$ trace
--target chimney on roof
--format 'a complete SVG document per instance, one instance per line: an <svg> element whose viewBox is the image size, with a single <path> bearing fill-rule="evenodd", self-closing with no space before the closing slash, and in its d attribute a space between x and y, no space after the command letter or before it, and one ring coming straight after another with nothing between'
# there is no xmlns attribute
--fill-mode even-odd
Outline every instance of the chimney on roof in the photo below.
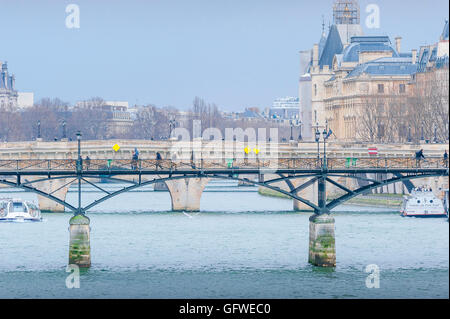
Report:
<svg viewBox="0 0 450 319"><path fill-rule="evenodd" d="M401 43L402 37L399 36L395 38L396 45L396 49L399 54L401 51Z"/></svg>
<svg viewBox="0 0 450 319"><path fill-rule="evenodd" d="M318 44L314 44L313 51L313 66L318 66L319 58L319 46Z"/></svg>
<svg viewBox="0 0 450 319"><path fill-rule="evenodd" d="M416 64L417 60L417 51L416 49L412 49L412 64Z"/></svg>

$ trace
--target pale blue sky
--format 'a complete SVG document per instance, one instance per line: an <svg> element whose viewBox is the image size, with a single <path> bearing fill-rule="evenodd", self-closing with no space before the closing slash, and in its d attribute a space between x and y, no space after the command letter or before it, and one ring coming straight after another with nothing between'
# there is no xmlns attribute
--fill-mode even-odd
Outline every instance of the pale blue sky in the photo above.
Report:
<svg viewBox="0 0 450 319"><path fill-rule="evenodd" d="M226 110L239 110L250 106L269 107L275 97L297 96L299 59L298 51L308 49L319 40L323 14L327 24L332 18L332 0L150 0L146 1L130 0L52 0L0 0L0 61L8 61L10 71L16 74L16 86L19 91L35 91L35 99L46 97L57 97L73 103L80 99L99 96L109 100L126 100L133 104L153 103L159 106L170 105L184 109L190 107L195 96L200 96ZM398 35L403 37L403 52L438 40L448 14L448 0L360 0L362 25L366 18L365 7L371 3L378 4L381 10L381 29L364 31L371 34L388 34L392 39ZM81 29L67 29L65 25L65 6L74 2L80 6Z"/></svg>

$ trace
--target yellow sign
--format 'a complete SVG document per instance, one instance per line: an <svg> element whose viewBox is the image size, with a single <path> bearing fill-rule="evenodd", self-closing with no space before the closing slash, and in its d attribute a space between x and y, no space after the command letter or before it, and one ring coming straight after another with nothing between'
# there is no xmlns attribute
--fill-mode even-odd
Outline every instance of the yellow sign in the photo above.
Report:
<svg viewBox="0 0 450 319"><path fill-rule="evenodd" d="M248 154L252 151L251 150L249 147L246 147L244 150L245 153ZM257 155L260 151L259 149L254 148L252 149L255 154Z"/></svg>
<svg viewBox="0 0 450 319"><path fill-rule="evenodd" d="M117 144L116 143L113 147L114 151L117 152L120 148L121 147Z"/></svg>

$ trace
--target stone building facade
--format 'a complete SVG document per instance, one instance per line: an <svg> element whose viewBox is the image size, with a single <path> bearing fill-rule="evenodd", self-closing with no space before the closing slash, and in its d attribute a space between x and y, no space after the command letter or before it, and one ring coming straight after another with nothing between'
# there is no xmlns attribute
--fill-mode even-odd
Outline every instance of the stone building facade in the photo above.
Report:
<svg viewBox="0 0 450 319"><path fill-rule="evenodd" d="M0 110L12 110L17 107L18 93L15 88L15 76L9 74L8 69L7 63L2 63L0 60Z"/></svg>
<svg viewBox="0 0 450 319"><path fill-rule="evenodd" d="M401 52L401 37L395 38L394 44L388 36L365 36L359 22L359 6L357 0L336 0L334 6L334 21L327 34L323 31L319 43L315 44L312 50L300 52L301 70L299 86L300 110L302 123L309 123L310 139L314 138L314 130L318 127L328 126L334 133L332 137L343 141L376 140L381 142L404 141L408 140L408 123L402 123L402 117L408 110L409 97L417 93L416 85L421 85L421 77L425 77L434 72L443 78L448 75L448 23L447 21L439 43L421 49L418 54L417 50Z"/></svg>

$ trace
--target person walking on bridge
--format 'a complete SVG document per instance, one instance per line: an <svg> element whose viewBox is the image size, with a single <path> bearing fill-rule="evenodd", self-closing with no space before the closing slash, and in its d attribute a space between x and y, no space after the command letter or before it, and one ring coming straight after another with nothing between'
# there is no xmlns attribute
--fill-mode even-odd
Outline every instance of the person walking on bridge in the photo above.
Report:
<svg viewBox="0 0 450 319"><path fill-rule="evenodd" d="M89 170L90 165L90 161L91 161L89 156L86 156L85 162L86 164L86 170Z"/></svg>
<svg viewBox="0 0 450 319"><path fill-rule="evenodd" d="M138 150L136 149L138 148L135 148L132 154L132 170L136 170L138 166L139 154Z"/></svg>
<svg viewBox="0 0 450 319"><path fill-rule="evenodd" d="M162 169L161 160L162 162L162 157L160 153L158 151L156 154L156 162L155 167L156 165L155 169L158 170L158 168Z"/></svg>
<svg viewBox="0 0 450 319"><path fill-rule="evenodd" d="M195 160L194 153L193 149L191 153L191 158L190 162L192 169L196 169Z"/></svg>
<svg viewBox="0 0 450 319"><path fill-rule="evenodd" d="M176 169L177 154L178 153L174 151L171 158L171 169Z"/></svg>
<svg viewBox="0 0 450 319"><path fill-rule="evenodd" d="M444 160L444 164L447 169L448 167L448 154L446 149L443 156Z"/></svg>
<svg viewBox="0 0 450 319"><path fill-rule="evenodd" d="M416 152L415 156L416 162L416 167L419 167L420 169L420 164L422 159L425 160L425 157L423 153L423 149L420 149L422 150Z"/></svg>

